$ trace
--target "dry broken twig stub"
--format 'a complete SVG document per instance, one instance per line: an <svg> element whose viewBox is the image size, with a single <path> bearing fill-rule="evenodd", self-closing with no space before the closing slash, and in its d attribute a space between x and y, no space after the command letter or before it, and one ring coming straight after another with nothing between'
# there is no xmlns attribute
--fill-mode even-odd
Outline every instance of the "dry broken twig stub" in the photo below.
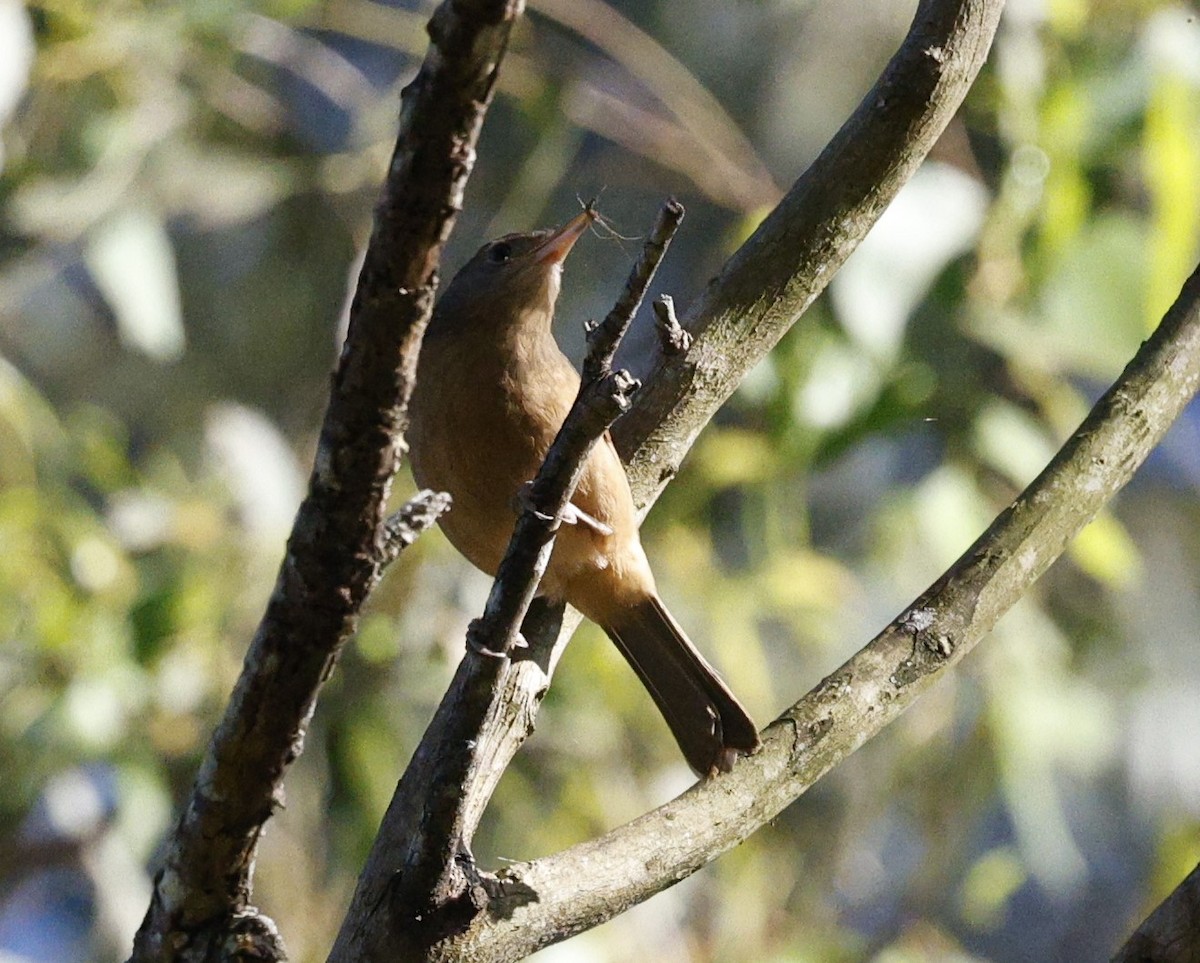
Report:
<svg viewBox="0 0 1200 963"><path fill-rule="evenodd" d="M610 368L617 349L642 302L652 279L684 217L685 210L682 204L674 198L669 198L661 208L655 224L646 239L638 259L632 268L624 289L612 309L601 323L588 326L588 351L583 367L583 376L585 381Z"/></svg>
<svg viewBox="0 0 1200 963"><path fill-rule="evenodd" d="M450 494L426 489L417 493L398 510L387 518L380 530L379 574L389 565L424 532L434 525L440 516L452 508L452 500Z"/></svg>
<svg viewBox="0 0 1200 963"><path fill-rule="evenodd" d="M692 345L692 337L681 325L676 315L673 297L663 293L652 305L656 321L656 331L662 353L666 358L685 354Z"/></svg>

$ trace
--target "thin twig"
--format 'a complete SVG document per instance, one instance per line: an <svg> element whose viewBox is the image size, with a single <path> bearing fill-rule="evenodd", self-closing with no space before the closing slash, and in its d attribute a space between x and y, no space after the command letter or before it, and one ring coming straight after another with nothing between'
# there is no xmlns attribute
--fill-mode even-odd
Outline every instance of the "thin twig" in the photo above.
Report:
<svg viewBox="0 0 1200 963"><path fill-rule="evenodd" d="M416 955L448 929L482 910L493 894L472 881L478 874L469 851L474 832L504 768L496 759L510 760L515 747L498 748L488 735L500 730L494 720L508 712L514 697L506 686L510 655L522 644L520 629L552 552L555 534L583 472L591 449L627 406L637 383L626 371L610 371L611 360L682 216L682 207L672 200L665 206L616 304L591 340L579 393L533 482L482 615L468 630L467 653L399 785L361 876L349 912L331 956L331 963L373 959L384 952ZM362 924L379 911L391 918L383 929ZM502 727L519 744L531 729Z"/></svg>
<svg viewBox="0 0 1200 963"><path fill-rule="evenodd" d="M921 0L909 33L875 85L817 159L687 311L683 327L691 343L680 353L665 351L628 411L610 432L626 466L636 504L644 515L674 476L699 433L750 370L763 359L821 291L930 150L961 103L985 59L1004 7L1003 0ZM551 674L575 625L569 612L550 606L530 614L523 627L531 662ZM532 678L511 682L527 698L520 712L511 714L522 726L531 724L546 680L529 671ZM494 733L492 740L503 744L503 733Z"/></svg>
<svg viewBox="0 0 1200 963"><path fill-rule="evenodd" d="M627 372L619 369L583 383L576 399L529 490L529 505L521 514L491 590L484 614L469 630L468 645L480 653L508 655L522 643L519 630L547 566L557 530L584 471L588 454L616 419L629 407L631 395L641 384Z"/></svg>
<svg viewBox="0 0 1200 963"><path fill-rule="evenodd" d="M705 424L741 380L801 314L926 155L962 101L987 54L1003 7L1003 0L922 0L907 38L875 86L828 147L689 311L687 327L697 338L688 354L666 360L612 432L619 449L629 456L630 479L638 504L651 504ZM488 745L487 768L502 772L528 732L572 624L560 606L533 606L522 630L530 646L529 654L505 663L495 684L505 690L504 712L494 714L478 737ZM410 767L386 817L343 931L353 927L357 946L384 948L403 923L392 910L387 884L405 866L405 832L415 828L414 807L440 802L419 794L429 786ZM485 941L490 922L469 911L454 933L414 933L413 959L457 959L456 946L471 946L475 960L516 959L530 939L546 940L546 931L532 929L523 937L508 926L495 943ZM454 704L448 693L414 761L418 768L436 766L438 753L451 745ZM657 823L661 841L695 830L688 821ZM628 903L595 908L592 925L616 915ZM464 660L450 692L470 691L461 677L478 660ZM605 872L597 865L569 884L586 884ZM641 860L660 846L656 839L642 847ZM673 882L666 869L654 884L661 888ZM695 857L698 865L716 852L706 849ZM548 891L529 893L528 899L549 899ZM756 756L734 770L749 772Z"/></svg>
<svg viewBox="0 0 1200 963"><path fill-rule="evenodd" d="M412 545L420 535L434 525L439 517L451 509L452 497L447 493L425 489L416 494L386 520L381 528L381 541L378 562L378 570L381 574L404 550Z"/></svg>
<svg viewBox="0 0 1200 963"><path fill-rule="evenodd" d="M598 324L587 327L588 352L583 365L583 381L596 380L610 370L618 347L643 300L647 289L665 253L685 214L684 207L674 198L669 198L661 208L655 224L645 241L640 256L633 266L621 295L608 315Z"/></svg>
<svg viewBox="0 0 1200 963"><path fill-rule="evenodd" d="M468 645L483 654L509 653L520 643L520 628L549 560L555 534L585 468L588 453L617 418L628 409L632 394L641 384L625 371L611 371L612 360L685 213L681 204L672 197L665 202L617 301L601 323L587 327L588 346L579 393L529 490L529 505L520 517L490 593L484 615L471 628Z"/></svg>

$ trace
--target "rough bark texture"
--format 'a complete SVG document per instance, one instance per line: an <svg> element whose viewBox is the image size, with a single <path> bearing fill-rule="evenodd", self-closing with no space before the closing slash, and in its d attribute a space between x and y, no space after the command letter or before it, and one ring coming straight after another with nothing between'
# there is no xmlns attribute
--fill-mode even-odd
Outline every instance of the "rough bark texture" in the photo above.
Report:
<svg viewBox="0 0 1200 963"><path fill-rule="evenodd" d="M922 0L905 41L853 115L680 320L694 341L683 355L664 357L613 434L629 472L637 501L644 506L651 504L675 473L702 428L746 376L811 304L921 163L952 118L985 61L1002 11L1003 0Z"/></svg>
<svg viewBox="0 0 1200 963"><path fill-rule="evenodd" d="M351 311L349 331L336 371L308 493L297 515L277 583L222 722L214 734L191 795L156 876L151 906L135 941L133 960L203 960L229 955L226 937L256 912L249 905L254 858L261 827L283 800L283 775L300 752L316 696L357 621L359 610L392 548L381 524L393 476L400 460L402 419L414 374L417 350L432 304L441 249L454 220L474 158L474 147L512 22L520 14L521 0L449 0L438 9L428 27L432 42L426 60L404 96L400 130ZM282 959L279 946L260 958Z"/></svg>
<svg viewBox="0 0 1200 963"><path fill-rule="evenodd" d="M1197 866L1165 900L1147 917L1113 958L1113 963L1200 963L1200 866Z"/></svg>

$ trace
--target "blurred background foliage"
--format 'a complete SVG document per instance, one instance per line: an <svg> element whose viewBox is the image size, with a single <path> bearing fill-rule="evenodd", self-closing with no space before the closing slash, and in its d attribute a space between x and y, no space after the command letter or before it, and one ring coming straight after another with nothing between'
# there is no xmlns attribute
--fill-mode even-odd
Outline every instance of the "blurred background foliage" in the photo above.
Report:
<svg viewBox="0 0 1200 963"><path fill-rule="evenodd" d="M120 959L144 910L155 852L188 786L267 596L310 460L348 292L394 133L399 92L422 54L429 5L297 0L0 0L0 767L0 958L43 961ZM1012 0L982 79L935 152L822 298L717 418L646 525L664 597L764 723L865 642L948 565L1038 471L1151 329L1196 261L1200 201L1200 28L1193 8L1148 0ZM540 956L547 961L1069 960L1103 958L1200 857L1200 664L1200 412L1193 408L1131 485L956 674L741 848L624 917ZM686 305L863 96L906 28L912 6L874 0L532 0L505 66L448 262L452 271L485 236L562 221L592 194L626 235L643 231L668 192L689 208L659 284ZM392 787L448 679L487 587L435 534L425 538L389 573L327 690L260 857L256 902L279 921L296 960L321 960ZM567 654L534 736L501 786L476 849L486 864L547 853L629 819L686 787L690 777L649 701L601 635L586 628ZM609 307L638 243L591 238L571 258L561 312L563 340L578 354L580 323ZM644 317L626 361L643 368L649 343Z"/></svg>

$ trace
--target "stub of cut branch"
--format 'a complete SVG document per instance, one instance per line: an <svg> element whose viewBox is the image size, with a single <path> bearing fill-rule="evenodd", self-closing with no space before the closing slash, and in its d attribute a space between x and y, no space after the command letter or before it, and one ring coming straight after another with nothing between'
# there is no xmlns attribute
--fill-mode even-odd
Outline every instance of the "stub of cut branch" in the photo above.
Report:
<svg viewBox="0 0 1200 963"><path fill-rule="evenodd" d="M434 525L440 516L450 510L452 499L448 493L425 489L416 494L386 520L381 527L378 566L380 574L389 565L424 532Z"/></svg>
<svg viewBox="0 0 1200 963"><path fill-rule="evenodd" d="M587 334L588 351L583 367L584 381L597 379L610 369L618 347L643 300L650 283L686 213L683 205L672 196L662 205L655 223L644 243L640 256L632 268L621 295L612 309L602 322L589 328Z"/></svg>
<svg viewBox="0 0 1200 963"><path fill-rule="evenodd" d="M671 357L685 354L692 345L692 337L681 325L676 315L673 297L663 293L652 305L656 321L656 330L661 351L664 357Z"/></svg>

